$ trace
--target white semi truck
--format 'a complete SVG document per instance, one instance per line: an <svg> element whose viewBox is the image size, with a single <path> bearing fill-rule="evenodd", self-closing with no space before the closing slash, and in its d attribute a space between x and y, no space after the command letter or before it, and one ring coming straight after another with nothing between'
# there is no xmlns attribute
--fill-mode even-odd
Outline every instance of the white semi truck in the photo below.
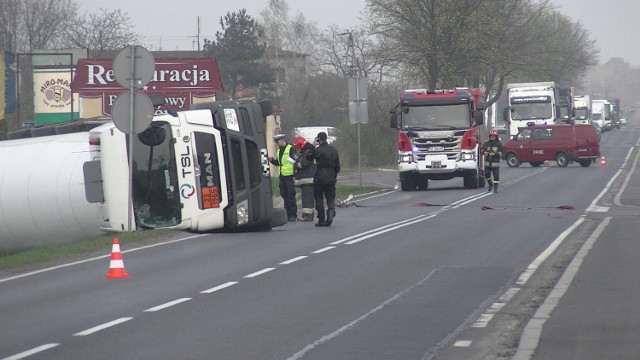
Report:
<svg viewBox="0 0 640 360"><path fill-rule="evenodd" d="M591 109L591 101L589 95L576 95L574 98L574 120L576 124L592 124Z"/></svg>
<svg viewBox="0 0 640 360"><path fill-rule="evenodd" d="M559 89L554 82L534 82L532 83L515 83L507 84L507 90L508 106L504 109L503 118L505 122L509 123L509 132L510 136L517 134L519 130L529 125L546 124L552 124L561 118L561 112L559 100Z"/></svg>
<svg viewBox="0 0 640 360"><path fill-rule="evenodd" d="M592 115L593 123L597 123L599 128L603 131L609 130L611 127L611 105L609 101L604 99L595 99L591 101Z"/></svg>
<svg viewBox="0 0 640 360"><path fill-rule="evenodd" d="M23 130L12 137L26 137L0 142L0 186L0 249L17 249L45 243L58 243L76 240L105 231L128 231L129 213L135 229L169 228L202 231L225 228L232 229L261 229L275 226L265 130L265 116L272 114L271 102L246 99L199 104L195 109L155 117L147 130L134 136L131 154L133 166L132 198L129 202L128 136L117 129L111 120L98 123L75 122Z"/></svg>

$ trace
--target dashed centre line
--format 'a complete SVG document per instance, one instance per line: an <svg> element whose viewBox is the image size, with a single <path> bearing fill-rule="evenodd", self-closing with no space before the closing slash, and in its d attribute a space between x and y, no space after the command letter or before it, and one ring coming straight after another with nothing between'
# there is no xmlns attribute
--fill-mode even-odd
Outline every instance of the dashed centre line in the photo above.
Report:
<svg viewBox="0 0 640 360"><path fill-rule="evenodd" d="M262 275L271 271L275 270L275 268L266 268L248 275L244 276L244 278L253 278Z"/></svg>
<svg viewBox="0 0 640 360"><path fill-rule="evenodd" d="M192 298L181 298L161 305L144 310L146 312L155 312L187 301L192 300Z"/></svg>
<svg viewBox="0 0 640 360"><path fill-rule="evenodd" d="M19 360L44 351L60 345L61 344L55 343L51 343L49 344L42 345L40 346L23 352L3 359L4 360Z"/></svg>
<svg viewBox="0 0 640 360"><path fill-rule="evenodd" d="M202 291L201 293L205 294L209 294L223 289L229 287L238 283L239 282L228 282L218 286Z"/></svg>
<svg viewBox="0 0 640 360"><path fill-rule="evenodd" d="M85 336L90 335L94 333L108 328L125 322L130 320L134 318L132 317L123 317L106 323L83 331L75 334L72 336Z"/></svg>

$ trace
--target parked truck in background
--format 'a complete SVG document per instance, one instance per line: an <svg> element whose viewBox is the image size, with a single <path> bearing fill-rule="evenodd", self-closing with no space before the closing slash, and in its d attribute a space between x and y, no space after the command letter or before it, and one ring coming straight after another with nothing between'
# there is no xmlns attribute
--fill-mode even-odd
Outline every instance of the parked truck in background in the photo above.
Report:
<svg viewBox="0 0 640 360"><path fill-rule="evenodd" d="M576 124L592 124L591 111L591 101L589 95L575 95L574 98L574 120Z"/></svg>
<svg viewBox="0 0 640 360"><path fill-rule="evenodd" d="M456 88L448 90L429 90L425 89L407 90L400 93L400 102L391 110L390 126L398 131L397 159L400 183L402 191L426 190L430 180L445 180L462 176L465 188L476 188L484 186L484 160L480 152L483 143L487 138L487 131L484 125L483 109L480 104L481 91L477 89Z"/></svg>
<svg viewBox="0 0 640 360"><path fill-rule="evenodd" d="M508 106L504 109L503 118L509 125L509 132L510 136L517 134L519 130L529 125L542 124L551 124L556 122L561 116L561 111L559 103L559 90L554 82L533 82L531 83L515 83L507 84L507 92Z"/></svg>
<svg viewBox="0 0 640 360"><path fill-rule="evenodd" d="M574 99L574 89L571 87L560 87L558 90L558 104L560 108L560 117L554 122L564 124L574 124Z"/></svg>
<svg viewBox="0 0 640 360"><path fill-rule="evenodd" d="M247 99L199 104L186 111L156 116L145 131L134 136L131 154L133 162L132 198L129 202L128 135L118 130L111 121L85 126L71 126L80 122L70 122L65 129L69 134L57 134L61 124L21 131L24 138L0 142L0 166L4 169L15 168L15 172L3 172L0 176L3 186L0 192L0 248L21 248L45 240L49 243L72 241L102 231L128 231L129 213L134 229L170 228L203 231L225 228L232 229L263 229L272 226L274 217L265 130L265 116L271 115L271 102Z"/></svg>
<svg viewBox="0 0 640 360"><path fill-rule="evenodd" d="M620 119L622 118L622 114L620 106L620 100L619 98L615 98L613 99L609 99L610 104L611 108L611 127L614 128L620 128Z"/></svg>
<svg viewBox="0 0 640 360"><path fill-rule="evenodd" d="M595 99L591 101L592 115L593 122L598 124L598 127L600 127L601 131L605 131L611 129L611 109L609 101L604 99Z"/></svg>

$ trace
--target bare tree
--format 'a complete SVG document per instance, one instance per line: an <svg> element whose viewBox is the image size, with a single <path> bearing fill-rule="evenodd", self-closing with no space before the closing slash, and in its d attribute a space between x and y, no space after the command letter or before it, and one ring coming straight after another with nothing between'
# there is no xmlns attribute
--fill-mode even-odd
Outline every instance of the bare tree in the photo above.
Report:
<svg viewBox="0 0 640 360"><path fill-rule="evenodd" d="M77 18L73 24L68 24L65 30L66 35L63 41L58 42L60 47L71 47L84 48L89 50L89 56L95 56L105 51L119 49L127 45L139 43L140 39L140 35L132 30L133 26L131 20L127 14L121 10L106 10L101 8L99 13L86 15Z"/></svg>

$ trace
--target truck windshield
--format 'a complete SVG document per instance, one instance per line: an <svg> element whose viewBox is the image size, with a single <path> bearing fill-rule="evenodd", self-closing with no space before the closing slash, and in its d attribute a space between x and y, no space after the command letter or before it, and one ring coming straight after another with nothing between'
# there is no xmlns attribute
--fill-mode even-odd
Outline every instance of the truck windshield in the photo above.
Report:
<svg viewBox="0 0 640 360"><path fill-rule="evenodd" d="M139 226L143 228L151 228L175 226L181 222L180 198L178 188L178 177L170 124L164 123L154 124L142 133L134 137L132 154L133 160L133 204L135 216Z"/></svg>
<svg viewBox="0 0 640 360"><path fill-rule="evenodd" d="M588 119L589 114L588 109L575 109L575 119L580 120L584 120Z"/></svg>
<svg viewBox="0 0 640 360"><path fill-rule="evenodd" d="M402 118L404 127L412 127L430 129L455 128L467 128L471 125L469 106L468 104L458 104L454 105L423 106L415 107L408 107L404 109Z"/></svg>
<svg viewBox="0 0 640 360"><path fill-rule="evenodd" d="M550 102L538 102L534 103L520 103L512 104L512 109L511 116L512 120L520 120L543 119L550 119L552 116L552 108Z"/></svg>

